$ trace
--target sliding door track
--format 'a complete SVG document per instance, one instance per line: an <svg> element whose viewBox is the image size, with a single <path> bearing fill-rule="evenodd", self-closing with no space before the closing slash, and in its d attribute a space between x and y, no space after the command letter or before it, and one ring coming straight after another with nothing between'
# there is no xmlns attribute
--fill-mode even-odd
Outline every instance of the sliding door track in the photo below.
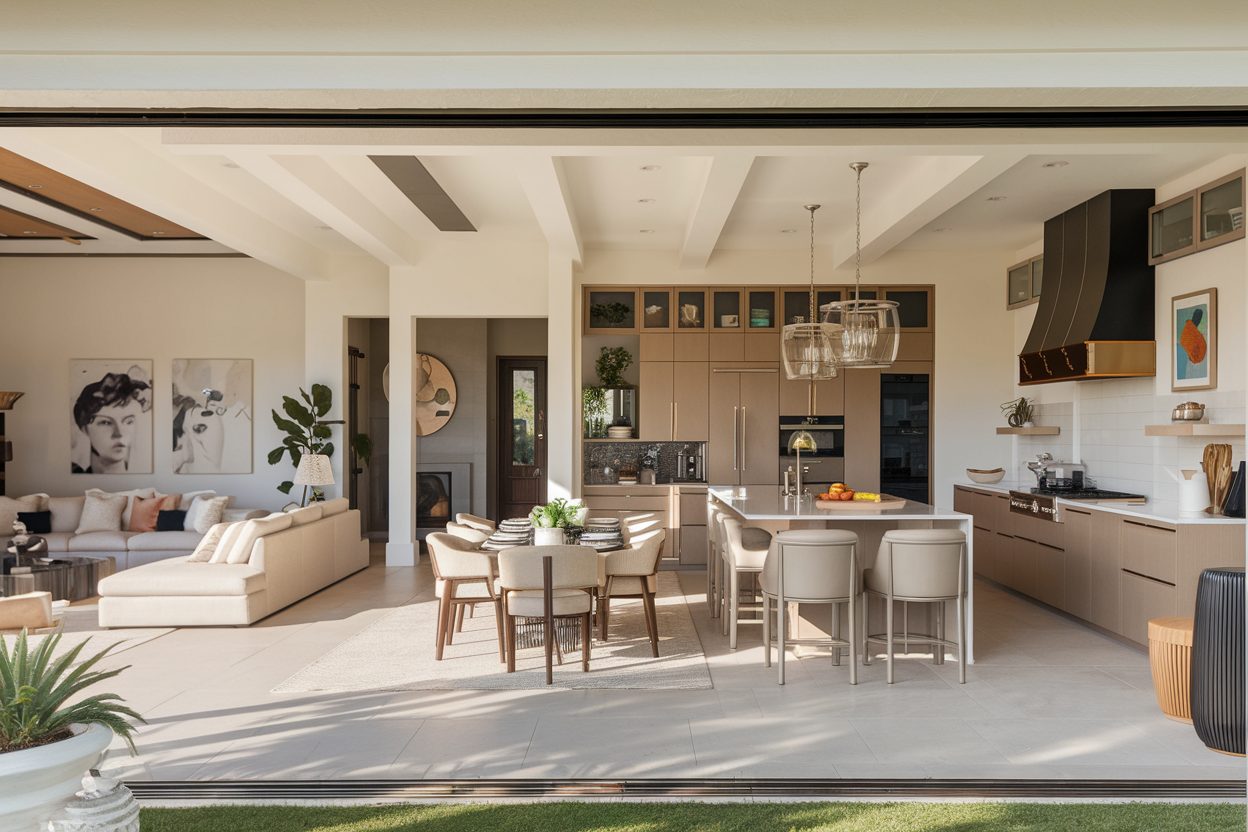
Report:
<svg viewBox="0 0 1248 832"><path fill-rule="evenodd" d="M853 799L1086 799L1159 800L1182 799L1234 801L1245 799L1245 782L1225 780L1111 780L1003 779L689 779L495 779L236 781L134 781L126 784L140 800L210 801L425 800L648 798L652 799L755 798L830 800Z"/></svg>

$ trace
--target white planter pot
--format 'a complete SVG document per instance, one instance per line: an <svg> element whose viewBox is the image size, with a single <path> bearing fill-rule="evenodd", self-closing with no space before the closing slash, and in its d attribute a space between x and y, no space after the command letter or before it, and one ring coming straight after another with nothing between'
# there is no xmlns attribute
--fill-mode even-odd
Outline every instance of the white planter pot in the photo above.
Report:
<svg viewBox="0 0 1248 832"><path fill-rule="evenodd" d="M534 530L534 545L542 546L555 545L563 545L565 541L565 531L561 528L548 528L536 527Z"/></svg>
<svg viewBox="0 0 1248 832"><path fill-rule="evenodd" d="M77 724L74 728L75 735L68 739L25 750L0 754L0 829L10 832L32 832L46 828L48 819L80 789L83 776L99 762L114 737L111 729L98 725L81 726Z"/></svg>

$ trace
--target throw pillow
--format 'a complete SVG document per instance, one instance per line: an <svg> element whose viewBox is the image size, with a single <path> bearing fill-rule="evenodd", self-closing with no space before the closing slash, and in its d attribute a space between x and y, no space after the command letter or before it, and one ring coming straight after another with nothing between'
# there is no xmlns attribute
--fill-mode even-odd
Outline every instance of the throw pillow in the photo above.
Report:
<svg viewBox="0 0 1248 832"><path fill-rule="evenodd" d="M241 564L249 562L254 544L260 538L290 528L292 524L292 519L290 514L277 513L267 517L248 520L241 524L241 530L231 543L224 562L232 564ZM221 562L215 557L213 562Z"/></svg>
<svg viewBox="0 0 1248 832"><path fill-rule="evenodd" d="M152 498L133 497L132 502L130 519L127 529L134 532L148 532L155 531L158 515L163 510L174 510L180 501L180 495L158 495Z"/></svg>
<svg viewBox="0 0 1248 832"><path fill-rule="evenodd" d="M26 526L28 534L42 535L51 533L51 512L47 510L42 511L30 512L19 512L16 519Z"/></svg>
<svg viewBox="0 0 1248 832"><path fill-rule="evenodd" d="M86 494L126 496L127 502L123 509L121 520L121 529L128 529L130 521L133 502L132 497L152 498L156 496L155 488L141 488L117 492L108 492L101 489L89 489Z"/></svg>
<svg viewBox="0 0 1248 832"><path fill-rule="evenodd" d="M88 492L84 504L83 512L75 534L81 534L98 531L119 531L122 527L122 515L129 502L129 496L122 494L109 494Z"/></svg>
<svg viewBox="0 0 1248 832"><path fill-rule="evenodd" d="M217 496L215 491L211 490L203 490L199 491L183 492L179 505L175 508L182 510L189 510L193 502L199 498L211 498Z"/></svg>
<svg viewBox="0 0 1248 832"><path fill-rule="evenodd" d="M218 548L224 535L231 524L219 523L210 528L191 555L187 557L187 562L197 562L206 563L210 561Z"/></svg>
<svg viewBox="0 0 1248 832"><path fill-rule="evenodd" d="M229 497L217 497L195 499L188 511L185 523L185 530L206 534L213 525L221 522Z"/></svg>
<svg viewBox="0 0 1248 832"><path fill-rule="evenodd" d="M0 497L0 536L8 536L19 512L38 512L44 508L47 496L39 493L16 498Z"/></svg>
<svg viewBox="0 0 1248 832"><path fill-rule="evenodd" d="M80 522L85 500L85 496L74 496L72 497L51 497L48 501L48 507L52 516L52 532L57 533L73 533Z"/></svg>
<svg viewBox="0 0 1248 832"><path fill-rule="evenodd" d="M158 513L155 530L159 532L184 531L186 515L186 511L177 509L167 510L162 509Z"/></svg>

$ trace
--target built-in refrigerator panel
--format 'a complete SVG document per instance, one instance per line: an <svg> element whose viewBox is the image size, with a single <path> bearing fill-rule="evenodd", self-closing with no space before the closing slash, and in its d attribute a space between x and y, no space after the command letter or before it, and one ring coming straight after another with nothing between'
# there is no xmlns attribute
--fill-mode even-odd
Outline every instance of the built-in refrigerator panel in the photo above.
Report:
<svg viewBox="0 0 1248 832"><path fill-rule="evenodd" d="M881 377L880 448L880 489L882 493L926 503L930 501L930 375L883 373Z"/></svg>

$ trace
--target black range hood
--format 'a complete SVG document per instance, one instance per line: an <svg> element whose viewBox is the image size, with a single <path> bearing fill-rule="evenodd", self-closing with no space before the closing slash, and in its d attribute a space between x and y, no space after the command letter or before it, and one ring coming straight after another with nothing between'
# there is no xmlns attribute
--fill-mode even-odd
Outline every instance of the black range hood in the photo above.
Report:
<svg viewBox="0 0 1248 832"><path fill-rule="evenodd" d="M1120 189L1107 191L1047 221L1044 227L1044 256L1042 289L1033 326L1019 360L1019 384L1026 385L1085 379L1154 376L1156 364L1154 268L1147 263L1148 210L1154 203L1153 189Z"/></svg>

